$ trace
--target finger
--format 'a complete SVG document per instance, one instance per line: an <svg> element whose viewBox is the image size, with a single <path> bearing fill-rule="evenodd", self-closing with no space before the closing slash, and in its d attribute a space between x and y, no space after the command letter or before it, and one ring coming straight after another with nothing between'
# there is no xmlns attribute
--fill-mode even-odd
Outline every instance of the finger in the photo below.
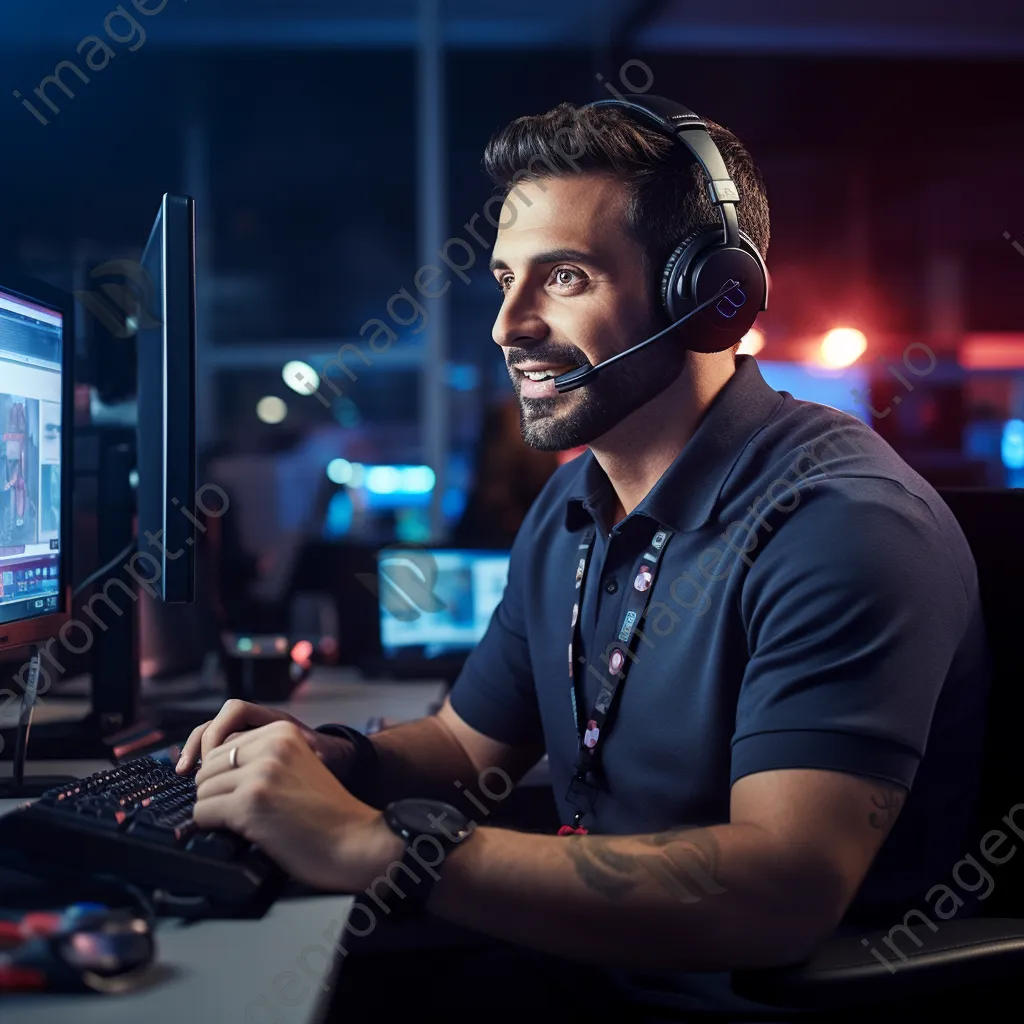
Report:
<svg viewBox="0 0 1024 1024"><path fill-rule="evenodd" d="M193 809L193 819L200 828L207 829L228 829L241 834L242 821L239 806L240 801L235 793L228 793L209 797L196 802Z"/></svg>
<svg viewBox="0 0 1024 1024"><path fill-rule="evenodd" d="M216 748L204 756L201 767L195 776L195 782L198 787L201 783L217 775L238 770L242 764L241 754L242 740L246 734L242 734L239 740ZM231 753L233 749L239 751L235 755L235 764L231 764Z"/></svg>
<svg viewBox="0 0 1024 1024"><path fill-rule="evenodd" d="M276 733L276 722L269 725L233 734L232 738L204 755L203 764L195 777L196 785L218 774L233 771L258 759L262 748ZM231 765L231 753L232 749L237 749L236 764Z"/></svg>
<svg viewBox="0 0 1024 1024"><path fill-rule="evenodd" d="M261 708L243 701L233 699L225 702L218 714L209 725L201 739L201 747L204 760L210 751L221 745L228 735L244 730L249 724L259 724Z"/></svg>
<svg viewBox="0 0 1024 1024"><path fill-rule="evenodd" d="M176 765L176 770L180 773L190 770L198 759L202 737L207 728L212 723L208 721L192 730L182 750L179 760Z"/></svg>
<svg viewBox="0 0 1024 1024"><path fill-rule="evenodd" d="M200 780L198 775L196 781L196 801L235 792L246 776L241 769L218 772L204 777Z"/></svg>

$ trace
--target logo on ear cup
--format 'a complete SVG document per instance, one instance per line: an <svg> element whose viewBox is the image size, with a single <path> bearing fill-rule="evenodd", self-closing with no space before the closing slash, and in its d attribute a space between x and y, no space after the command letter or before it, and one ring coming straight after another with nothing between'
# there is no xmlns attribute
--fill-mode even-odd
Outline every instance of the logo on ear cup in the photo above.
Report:
<svg viewBox="0 0 1024 1024"><path fill-rule="evenodd" d="M719 314L725 318L730 319L735 316L739 309L746 303L747 299L746 293L738 286L721 298L715 307ZM733 297L739 295L739 302L737 303Z"/></svg>

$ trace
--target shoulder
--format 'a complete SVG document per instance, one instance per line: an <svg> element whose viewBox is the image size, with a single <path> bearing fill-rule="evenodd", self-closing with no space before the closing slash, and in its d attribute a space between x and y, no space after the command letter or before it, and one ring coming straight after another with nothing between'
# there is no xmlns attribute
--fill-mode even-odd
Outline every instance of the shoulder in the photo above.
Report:
<svg viewBox="0 0 1024 1024"><path fill-rule="evenodd" d="M799 400L786 393L771 418L751 437L736 463L727 484L727 491L734 492L768 484L777 479L795 479L803 482L828 477L880 477L900 480L914 491L918 482L925 483L870 426L847 412L816 403Z"/></svg>
<svg viewBox="0 0 1024 1024"><path fill-rule="evenodd" d="M752 539L745 542L763 561L758 576L768 572L790 576L812 565L821 581L852 582L860 578L877 586L901 572L904 586L927 580L955 585L961 595L972 596L976 589L976 569L967 541L941 495L866 424L840 410L787 398L777 415L752 441L737 464L723 495L723 519L742 524Z"/></svg>
<svg viewBox="0 0 1024 1024"><path fill-rule="evenodd" d="M924 528L947 533L956 524L937 491L896 453L869 425L841 410L815 403L798 400L787 394L773 417L750 440L733 467L721 492L721 511L736 512L740 506L760 496L777 515L779 505L806 509L813 507L818 515L842 518L872 509L878 516L906 516Z"/></svg>
<svg viewBox="0 0 1024 1024"><path fill-rule="evenodd" d="M977 598L976 568L967 541L937 494L933 500L908 488L902 480L885 476L833 476L798 485L791 491L787 509L780 513L773 507L759 536L762 546L748 573L747 592L764 595L787 588L800 588L848 606L859 599L883 603L897 613L908 601L933 607L939 604L965 611Z"/></svg>

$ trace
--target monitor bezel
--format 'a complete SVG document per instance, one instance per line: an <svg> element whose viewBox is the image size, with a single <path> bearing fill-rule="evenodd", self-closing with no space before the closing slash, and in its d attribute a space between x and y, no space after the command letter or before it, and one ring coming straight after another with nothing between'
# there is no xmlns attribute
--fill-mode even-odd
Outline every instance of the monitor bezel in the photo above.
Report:
<svg viewBox="0 0 1024 1024"><path fill-rule="evenodd" d="M61 491L60 542L58 557L60 587L58 611L7 623L0 623L0 655L5 655L16 649L55 640L63 627L70 621L72 597L72 541L73 513L72 504L74 469L73 461L75 416L73 371L75 350L74 299L72 294L45 282L12 270L2 270L0 274L0 290L52 310L62 315L61 382Z"/></svg>
<svg viewBox="0 0 1024 1024"><path fill-rule="evenodd" d="M143 346L159 337L159 348L154 354L137 347L137 399L136 454L139 472L138 499L138 550L157 560L161 572L156 583L160 601L169 604L190 604L195 601L196 519L197 482L196 435L197 358L195 202L190 196L164 193L139 265L147 269L156 250L160 253L160 280L152 282L159 290L161 302L160 329L138 332L136 346ZM159 431L159 479L152 479L156 460L148 462L156 436L149 436L153 426L142 406L145 378L158 364L160 381L161 425ZM187 390L187 399L169 415L169 394L180 397L183 389ZM167 303L168 294L188 299L186 307ZM185 507L189 515L171 511L170 504ZM158 540L155 544L144 539L148 531Z"/></svg>

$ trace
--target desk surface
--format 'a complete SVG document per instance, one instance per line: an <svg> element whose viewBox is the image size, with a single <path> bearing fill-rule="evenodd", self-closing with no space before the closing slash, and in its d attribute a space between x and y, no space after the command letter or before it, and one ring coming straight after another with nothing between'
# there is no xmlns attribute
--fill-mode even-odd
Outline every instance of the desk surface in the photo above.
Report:
<svg viewBox="0 0 1024 1024"><path fill-rule="evenodd" d="M150 982L135 992L119 995L31 995L3 997L2 1018L6 1024L51 1024L73 1020L77 1024L228 1024L234 1022L305 1024L314 1020L320 993L326 990L334 955L330 940L341 933L353 898L333 896L278 901L260 921L215 920L188 924L176 921L162 922L157 931L157 964Z"/></svg>
<svg viewBox="0 0 1024 1024"><path fill-rule="evenodd" d="M117 996L30 995L4 998L2 1018L6 1024L45 1024L72 1019L83 1024L224 1024L235 1021L311 1024L334 957L329 941L341 932L353 899L334 895L278 901L261 920L184 922L172 919L161 920L156 934L158 967L150 984L134 993ZM332 721L361 727L375 714L401 721L422 717L444 693L443 683L358 682L348 674L320 671L298 689L290 701L267 705L282 708L310 726ZM27 773L85 775L104 767L104 762L29 762ZM42 721L81 714L81 702L53 697L40 707ZM215 693L176 705L217 710L225 697ZM25 801L0 800L0 814Z"/></svg>
<svg viewBox="0 0 1024 1024"><path fill-rule="evenodd" d="M425 714L430 704L443 698L446 685L439 681L392 682L384 680L366 682L351 670L319 668L297 688L289 700L281 702L264 702L268 707L281 708L307 724L314 726L336 720L362 729L369 717L379 715L402 721L412 720ZM147 683L143 689L143 703L158 710L163 707L216 711L228 697L222 689L210 689L195 696L201 682L196 674L167 682ZM76 685L80 680L72 680L70 686L39 698L33 713L33 723L46 723L81 718L87 710L87 688ZM10 701L0 713L0 726L11 727L17 722L18 704Z"/></svg>

